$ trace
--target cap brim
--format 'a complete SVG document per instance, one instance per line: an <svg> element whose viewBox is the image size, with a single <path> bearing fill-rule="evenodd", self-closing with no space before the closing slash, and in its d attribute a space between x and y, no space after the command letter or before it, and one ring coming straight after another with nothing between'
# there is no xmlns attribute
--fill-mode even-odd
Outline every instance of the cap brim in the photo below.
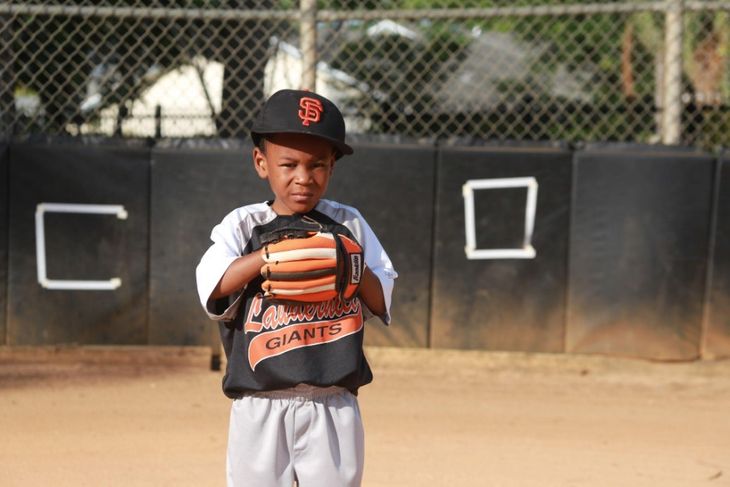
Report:
<svg viewBox="0 0 730 487"><path fill-rule="evenodd" d="M273 130L269 131L263 130L253 131L250 133L255 145L259 144L261 138L266 135L270 135L280 133L293 133L307 135L328 141L336 148L339 154L338 153L337 159L343 155L350 155L354 152L351 146L336 139L317 134L296 130L280 130Z"/></svg>

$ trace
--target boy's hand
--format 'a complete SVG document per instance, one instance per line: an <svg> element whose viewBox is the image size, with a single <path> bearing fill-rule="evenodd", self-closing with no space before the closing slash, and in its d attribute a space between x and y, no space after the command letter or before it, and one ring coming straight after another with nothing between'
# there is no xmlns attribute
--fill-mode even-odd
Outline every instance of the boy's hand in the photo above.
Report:
<svg viewBox="0 0 730 487"><path fill-rule="evenodd" d="M364 264L362 247L355 241L341 234L311 232L299 238L287 238L267 245L263 248L262 257L266 263L260 269L261 275L267 280L261 285L266 297L278 300L300 302L318 302L330 300L338 296L346 300L353 298L357 292L362 278Z"/></svg>

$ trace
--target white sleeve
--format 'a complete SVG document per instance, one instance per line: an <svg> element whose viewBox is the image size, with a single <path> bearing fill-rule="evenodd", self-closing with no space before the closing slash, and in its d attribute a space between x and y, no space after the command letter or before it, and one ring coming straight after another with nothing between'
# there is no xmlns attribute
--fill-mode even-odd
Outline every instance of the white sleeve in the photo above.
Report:
<svg viewBox="0 0 730 487"><path fill-rule="evenodd" d="M364 250L365 263L380 281L386 307L386 314L383 316L379 316L385 324L389 324L391 320L390 310L391 306L394 281L398 276L389 257L371 228L359 212L353 209L356 217L352 220L348 219L342 223L351 230ZM373 315L365 316L368 318Z"/></svg>
<svg viewBox="0 0 730 487"><path fill-rule="evenodd" d="M211 234L211 239L213 243L205 253L196 269L197 286L200 302L211 320L228 321L234 318L241 301L242 291L237 295L233 303L221 310L220 301L216 307L216 300L211 299L211 294L232 262L242 255L244 246L239 223L231 213L219 224L214 227Z"/></svg>

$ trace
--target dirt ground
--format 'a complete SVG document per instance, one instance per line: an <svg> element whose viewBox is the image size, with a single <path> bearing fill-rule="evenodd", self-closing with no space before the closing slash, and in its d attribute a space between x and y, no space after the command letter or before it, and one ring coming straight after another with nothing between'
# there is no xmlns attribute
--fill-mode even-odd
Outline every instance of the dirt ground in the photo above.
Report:
<svg viewBox="0 0 730 487"><path fill-rule="evenodd" d="M366 430L366 486L730 486L730 361L683 363L658 363L602 357L368 348L367 353L376 375L375 382L361 389L360 399ZM0 349L0 486L224 486L225 449L229 402L220 391L222 373L209 371L207 349L148 348L112 349L92 348Z"/></svg>

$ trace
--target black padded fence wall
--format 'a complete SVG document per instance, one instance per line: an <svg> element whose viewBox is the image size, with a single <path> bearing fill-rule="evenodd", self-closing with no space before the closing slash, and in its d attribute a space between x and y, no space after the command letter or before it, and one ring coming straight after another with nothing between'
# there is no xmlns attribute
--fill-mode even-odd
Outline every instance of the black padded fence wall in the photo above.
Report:
<svg viewBox="0 0 730 487"><path fill-rule="evenodd" d="M142 148L85 147L53 144L41 145L11 144L9 151L9 260L7 345L82 344L147 344L149 182L149 150Z"/></svg>
<svg viewBox="0 0 730 487"><path fill-rule="evenodd" d="M703 339L703 356L707 358L725 358L730 357L730 208L730 153L726 152L719 157L716 181L716 194L711 249L709 288L707 292L707 306Z"/></svg>
<svg viewBox="0 0 730 487"><path fill-rule="evenodd" d="M252 166L251 145L241 148L157 149L152 152L151 173L151 235L149 340L151 344L200 345L210 344L211 327L217 325L208 319L198 301L195 277L195 268L205 250L211 245L210 234L214 226L220 222L227 213L240 206L270 199L270 192L266 182L258 178Z"/></svg>
<svg viewBox="0 0 730 487"><path fill-rule="evenodd" d="M680 149L615 146L593 147L576 153L552 146L441 146L363 140L355 143L356 154L338 161L326 197L357 207L376 232L400 274L394 294L392 327L370 321L365 343L373 345L609 354L673 360L730 357L730 226L730 162L726 153L717 162L709 155ZM232 209L271 198L270 188L253 171L250 144L207 142L188 149L17 143L0 149L0 345L101 344L210 345L217 328L199 307L194 269L209 243L210 230Z"/></svg>
<svg viewBox="0 0 730 487"><path fill-rule="evenodd" d="M713 158L705 154L678 149L608 146L575 153L573 213L570 244L570 275L566 348L567 352L600 353L672 360L698 358L706 275L714 164Z"/></svg>
<svg viewBox="0 0 730 487"><path fill-rule="evenodd" d="M7 147L4 143L0 143L0 346L6 344L7 283L8 275L8 251L7 247L8 243L8 166Z"/></svg>
<svg viewBox="0 0 730 487"><path fill-rule="evenodd" d="M571 153L564 149L545 147L441 147L438 161L434 259L433 270L434 276L431 319L431 344L435 347L470 349L558 352L563 350L571 174Z"/></svg>
<svg viewBox="0 0 730 487"><path fill-rule="evenodd" d="M372 227L399 273L394 292L392 310L392 325L388 327L381 326L378 320L371 320L366 332L366 344L415 347L428 347L428 332L434 193L435 152L433 146L405 144L379 143L354 143L355 154L337 161L326 197L356 207Z"/></svg>

